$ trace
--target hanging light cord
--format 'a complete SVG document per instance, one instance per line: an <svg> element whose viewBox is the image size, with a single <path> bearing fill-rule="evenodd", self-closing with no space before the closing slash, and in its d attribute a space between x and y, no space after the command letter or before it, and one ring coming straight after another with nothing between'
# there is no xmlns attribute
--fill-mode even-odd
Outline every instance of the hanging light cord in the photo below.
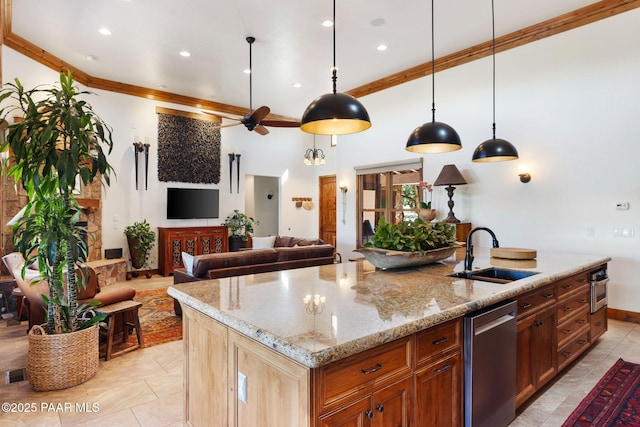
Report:
<svg viewBox="0 0 640 427"><path fill-rule="evenodd" d="M496 137L495 102L495 19L494 4L494 0L492 0L492 50L493 72L492 76L493 80L493 123L492 127L493 133L493 138L495 141Z"/></svg>
<svg viewBox="0 0 640 427"><path fill-rule="evenodd" d="M337 77L336 56L336 29L335 31L336 25L336 4L335 0L333 0L333 66L332 75L333 89L333 93L336 94L337 90Z"/></svg>
<svg viewBox="0 0 640 427"><path fill-rule="evenodd" d="M432 58L432 116L432 122L435 122L435 66L434 45L435 47L434 36L434 0L432 0L431 16L432 20L431 24L432 36L431 42Z"/></svg>
<svg viewBox="0 0 640 427"><path fill-rule="evenodd" d="M252 105L252 47L253 41L250 39L248 39L250 48L249 68L250 84L250 110L249 115L253 114Z"/></svg>

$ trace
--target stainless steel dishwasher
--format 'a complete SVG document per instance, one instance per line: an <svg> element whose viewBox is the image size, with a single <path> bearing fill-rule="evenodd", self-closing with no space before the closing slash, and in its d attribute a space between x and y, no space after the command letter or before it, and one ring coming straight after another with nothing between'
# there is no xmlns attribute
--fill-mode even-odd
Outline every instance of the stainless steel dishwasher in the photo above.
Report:
<svg viewBox="0 0 640 427"><path fill-rule="evenodd" d="M516 371L516 301L508 301L464 316L464 411L465 427L494 427L507 426L515 417Z"/></svg>

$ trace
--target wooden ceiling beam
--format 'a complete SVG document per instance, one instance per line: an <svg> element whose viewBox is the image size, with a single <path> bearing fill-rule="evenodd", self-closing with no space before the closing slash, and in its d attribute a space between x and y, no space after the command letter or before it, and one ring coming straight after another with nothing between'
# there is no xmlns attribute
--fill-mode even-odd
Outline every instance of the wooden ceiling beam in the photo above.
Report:
<svg viewBox="0 0 640 427"><path fill-rule="evenodd" d="M500 37L496 37L496 52L501 52L539 40L640 7L640 0L604 0ZM432 70L432 62L429 61L350 90L346 93L358 98L430 75ZM492 55L492 40L487 41L442 57L435 60L435 71L438 72L464 64L488 56Z"/></svg>

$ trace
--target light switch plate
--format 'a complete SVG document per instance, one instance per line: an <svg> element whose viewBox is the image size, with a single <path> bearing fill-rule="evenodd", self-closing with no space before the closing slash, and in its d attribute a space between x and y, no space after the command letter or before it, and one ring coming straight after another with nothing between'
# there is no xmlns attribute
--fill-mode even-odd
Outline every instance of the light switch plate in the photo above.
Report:
<svg viewBox="0 0 640 427"><path fill-rule="evenodd" d="M241 372L238 371L238 399L243 402L247 404L247 379L246 375Z"/></svg>

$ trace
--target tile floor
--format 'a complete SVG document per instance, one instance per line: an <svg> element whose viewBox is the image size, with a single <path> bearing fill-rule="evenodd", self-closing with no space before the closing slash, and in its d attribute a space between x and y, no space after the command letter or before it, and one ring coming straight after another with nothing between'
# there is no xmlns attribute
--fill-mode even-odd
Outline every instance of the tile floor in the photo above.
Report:
<svg viewBox="0 0 640 427"><path fill-rule="evenodd" d="M33 392L26 381L8 385L0 384L0 403L35 404L36 411L32 413L14 413L0 412L0 425L7 426L182 426L183 403L182 340L134 351L106 362L101 359L99 370L95 377L83 384L66 390L50 392ZM555 380L530 400L526 406L518 411L518 417L509 427L547 427L560 426L585 395L619 357L640 364L640 324L610 320L608 332L584 355L571 365ZM4 374L5 370L24 367L26 363L27 341L25 334L25 322L16 326L7 326L4 320L0 325L0 373ZM170 285L172 279L155 276L149 280L142 278L135 279L130 283L138 290ZM76 404L84 404L89 410L75 411ZM65 404L70 404L74 410L65 410Z"/></svg>

